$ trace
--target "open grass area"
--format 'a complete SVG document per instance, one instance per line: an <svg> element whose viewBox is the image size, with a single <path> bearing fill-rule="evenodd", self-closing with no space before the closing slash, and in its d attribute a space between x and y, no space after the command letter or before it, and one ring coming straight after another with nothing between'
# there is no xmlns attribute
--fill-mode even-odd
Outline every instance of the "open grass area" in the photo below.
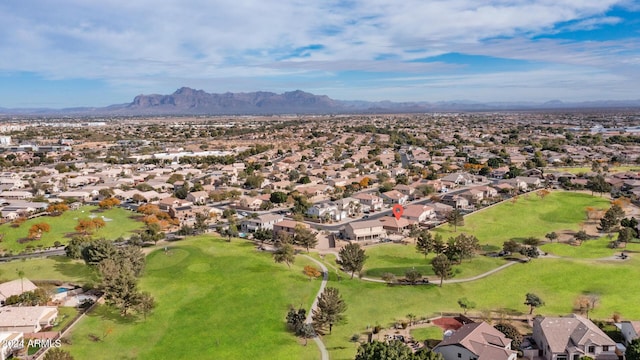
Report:
<svg viewBox="0 0 640 360"><path fill-rule="evenodd" d="M24 277L30 280L60 280L74 282L82 284L94 278L94 273L85 265L83 261L73 260L63 256L54 256L47 258L42 258L23 260L16 260L8 262L0 262L0 279L9 280L13 280L19 278L18 273L19 269L25 273Z"/></svg>
<svg viewBox="0 0 640 360"><path fill-rule="evenodd" d="M365 263L364 270L365 275L371 277L380 277L383 273L388 272L395 274L397 276L403 276L407 270L414 268L423 274L423 276L435 276L430 263L435 255L431 254L426 257L416 252L414 244L403 245L401 244L382 244L365 248L368 258ZM462 278L471 277L485 272L504 264L504 260L497 258L493 258L482 256L478 256L470 260L465 260L462 264L454 266L454 271L455 277Z"/></svg>
<svg viewBox="0 0 640 360"><path fill-rule="evenodd" d="M319 359L318 348L311 342L306 347L285 330L285 317L290 305L309 307L320 285L320 280L309 281L302 273L302 268L311 262L299 256L290 270L283 264L275 264L270 253L257 252L251 243L244 241L227 242L206 235L172 244L168 253L158 250L149 254L146 272L141 281L142 290L151 292L157 301L157 307L146 320L140 317L123 319L113 310L106 306L100 306L79 323L71 334L72 346L65 346L78 359ZM90 332L99 336L107 334L102 341L96 342L89 339Z"/></svg>
<svg viewBox="0 0 640 360"><path fill-rule="evenodd" d="M443 331L440 327L436 326L426 326L428 327L423 327L410 330L410 333L414 340L418 341L433 340L443 340Z"/></svg>
<svg viewBox="0 0 640 360"><path fill-rule="evenodd" d="M576 231L580 229L580 223L586 221L585 207L605 208L609 207L609 201L604 198L596 197L583 193L556 191L542 199L533 193L526 196L520 196L516 203L506 201L493 207L465 216L464 220L465 224L457 228L457 232L454 232L454 228L446 224L432 230L442 235L445 240L461 232L473 234L477 237L482 245L486 244L501 247L503 242L513 239L523 239L532 236L544 240L544 235L553 231L571 230Z"/></svg>
<svg viewBox="0 0 640 360"><path fill-rule="evenodd" d="M602 238L582 242L580 246L575 246L564 243L551 243L543 245L540 248L544 251L557 256L566 257L588 259L592 259L605 258L620 254L623 250L635 252L640 252L640 243L627 243L626 248L616 249L612 249L608 247L610 240L606 237L600 237Z"/></svg>
<svg viewBox="0 0 640 360"><path fill-rule="evenodd" d="M77 210L65 212L59 216L43 216L28 220L17 228L12 227L10 223L4 224L0 226L0 231L5 235L0 245L0 249L16 253L22 251L29 245L36 247L51 247L57 241L65 245L70 239L70 235L76 233L74 229L78 223L78 219L87 218L90 216L103 217L106 223L105 227L97 231L94 235L96 237L104 237L108 239L115 239L122 236L126 238L134 231L142 228L144 224L131 218L134 213L120 208L115 208L103 211L94 206L86 206ZM51 230L47 233L43 233L40 239L19 244L18 240L26 238L30 227L34 224L44 222L50 225Z"/></svg>
<svg viewBox="0 0 640 360"><path fill-rule="evenodd" d="M613 261L558 259L538 259L526 264L517 264L486 278L471 282L445 285L441 288L434 285L413 287L403 286L389 287L385 285L345 279L337 282L333 273L330 286L338 287L348 305L346 323L334 327L333 334L323 337L333 359L353 359L357 348L349 340L354 333L364 332L367 327L379 324L386 327L410 313L423 317L431 316L442 311L449 312L460 311L456 300L464 296L477 304L476 310L493 309L503 309L509 313L528 313L528 308L523 303L526 292L537 293L547 303L535 312L547 315L565 315L572 312L575 298L583 293L595 293L600 295L600 304L590 314L591 318L610 319L613 312L619 312L624 319L640 319L640 308L634 306L630 300L640 297L640 283L626 281L640 276L640 256L634 256L625 262Z"/></svg>

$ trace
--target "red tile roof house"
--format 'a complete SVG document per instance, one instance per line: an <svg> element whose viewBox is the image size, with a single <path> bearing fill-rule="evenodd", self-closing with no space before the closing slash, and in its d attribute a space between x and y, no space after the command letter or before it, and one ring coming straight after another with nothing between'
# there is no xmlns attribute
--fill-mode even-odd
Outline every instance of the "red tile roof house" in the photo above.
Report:
<svg viewBox="0 0 640 360"><path fill-rule="evenodd" d="M392 190L381 194L381 196L384 202L388 204L399 204L403 205L407 202L409 197L406 195L396 190Z"/></svg>
<svg viewBox="0 0 640 360"><path fill-rule="evenodd" d="M445 360L515 360L517 357L517 352L511 349L511 340L492 326L484 322L466 324L461 327L451 335L434 347L433 351L442 354Z"/></svg>

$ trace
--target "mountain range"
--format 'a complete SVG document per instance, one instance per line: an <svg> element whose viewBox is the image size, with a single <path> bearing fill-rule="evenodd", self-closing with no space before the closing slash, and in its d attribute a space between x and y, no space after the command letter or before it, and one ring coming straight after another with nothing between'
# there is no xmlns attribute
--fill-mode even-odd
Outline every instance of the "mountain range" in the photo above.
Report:
<svg viewBox="0 0 640 360"><path fill-rule="evenodd" d="M225 93L221 94L211 93L186 87L182 87L169 95L154 94L150 95L137 95L131 103L113 105L105 107L87 107L56 109L12 109L0 108L0 115L47 115L116 116L173 115L259 115L282 114L327 114L350 113L411 113L445 111L489 111L512 110L535 110L636 108L640 108L640 100L620 101L595 101L570 103L554 100L543 103L527 102L496 102L484 103L468 101L435 102L345 101L332 99L325 95L316 95L299 90L278 94L271 92Z"/></svg>

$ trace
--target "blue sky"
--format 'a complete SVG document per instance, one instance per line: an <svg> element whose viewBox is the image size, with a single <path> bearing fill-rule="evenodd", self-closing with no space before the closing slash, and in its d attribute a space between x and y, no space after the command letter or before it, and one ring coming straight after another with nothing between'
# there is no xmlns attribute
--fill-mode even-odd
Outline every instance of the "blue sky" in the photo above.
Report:
<svg viewBox="0 0 640 360"><path fill-rule="evenodd" d="M102 0L27 0L0 2L0 108L98 106L129 102L138 94L171 93L183 85L211 92L290 91L298 89L343 100L446 101L571 101L640 99L640 0L361 0L278 0Z"/></svg>

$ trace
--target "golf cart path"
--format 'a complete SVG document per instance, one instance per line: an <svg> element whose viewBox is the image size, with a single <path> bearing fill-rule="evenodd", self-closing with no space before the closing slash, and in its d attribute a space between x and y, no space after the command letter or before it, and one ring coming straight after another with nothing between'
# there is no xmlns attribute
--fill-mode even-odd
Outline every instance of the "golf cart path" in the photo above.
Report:
<svg viewBox="0 0 640 360"><path fill-rule="evenodd" d="M310 309L307 316L306 322L311 324L312 318L313 310L317 308L318 299L324 290L326 286L328 279L328 269L324 264L317 260L305 254L304 257L308 258L321 267L322 271L323 277L320 288ZM322 360L329 360L329 354L322 340L318 335L313 338L320 351Z"/></svg>

